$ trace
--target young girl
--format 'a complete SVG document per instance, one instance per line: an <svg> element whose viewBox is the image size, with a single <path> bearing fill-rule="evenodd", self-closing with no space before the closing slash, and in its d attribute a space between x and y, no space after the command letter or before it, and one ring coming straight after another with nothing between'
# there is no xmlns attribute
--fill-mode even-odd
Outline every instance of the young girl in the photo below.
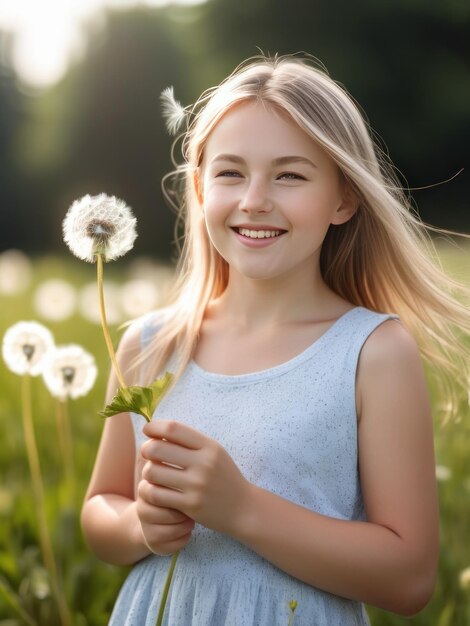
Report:
<svg viewBox="0 0 470 626"><path fill-rule="evenodd" d="M188 109L183 145L185 164L177 171L185 177L185 238L175 299L169 307L130 326L122 339L118 355L131 383L147 384L169 369L176 377L149 425L138 415L123 414L107 420L82 515L84 533L95 554L110 563L135 565L121 591L110 621L113 626L154 626L171 555L180 550L163 622L170 626L288 626L291 600L296 600L295 626L344 626L369 624L363 602L409 617L422 609L432 597L438 561L438 514L431 409L415 334L423 352L452 377L466 379L469 359L455 328L470 334L469 312L450 292L459 288L430 261L432 250L423 225L413 213L350 96L305 58L277 57L251 60ZM119 385L112 374L108 394L112 396Z"/></svg>

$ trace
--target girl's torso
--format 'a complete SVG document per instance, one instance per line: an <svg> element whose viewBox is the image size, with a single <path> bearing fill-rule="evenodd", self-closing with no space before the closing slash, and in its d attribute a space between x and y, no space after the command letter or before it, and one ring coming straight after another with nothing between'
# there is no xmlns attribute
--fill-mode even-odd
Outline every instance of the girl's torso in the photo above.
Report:
<svg viewBox="0 0 470 626"><path fill-rule="evenodd" d="M305 349L283 362L254 372L229 375L209 371L202 367L204 360L190 362L181 379L160 404L155 417L180 420L216 439L224 446L248 480L300 505L330 517L353 520L365 519L358 472L355 382L359 354L366 339L377 326L391 317L356 307L343 315ZM293 578L229 537L196 524L191 541L180 554L169 597L165 624L171 626L287 626L289 618L289 601L296 600L298 604L295 614L295 626L367 625L368 621L362 604L329 594ZM153 556L145 559L134 567L121 592L111 622L112 626L153 626L170 558ZM137 449L145 439L142 433L143 417L134 415L133 420ZM157 329L147 324L143 334L143 343L147 342Z"/></svg>

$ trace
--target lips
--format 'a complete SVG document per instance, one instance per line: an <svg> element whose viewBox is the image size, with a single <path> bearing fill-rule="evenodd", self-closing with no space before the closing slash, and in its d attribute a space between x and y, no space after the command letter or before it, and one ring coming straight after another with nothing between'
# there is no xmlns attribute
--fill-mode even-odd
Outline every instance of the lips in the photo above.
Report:
<svg viewBox="0 0 470 626"><path fill-rule="evenodd" d="M235 232L244 237L251 239L267 239L274 238L278 237L287 231L284 229L280 229L273 226L258 225L255 227L248 225L246 225L233 227L232 228Z"/></svg>

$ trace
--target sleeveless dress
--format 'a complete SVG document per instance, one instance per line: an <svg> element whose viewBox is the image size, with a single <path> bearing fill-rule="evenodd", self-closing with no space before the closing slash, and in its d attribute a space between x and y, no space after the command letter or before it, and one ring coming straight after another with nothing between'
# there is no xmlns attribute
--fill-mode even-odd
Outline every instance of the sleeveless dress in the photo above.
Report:
<svg viewBox="0 0 470 626"><path fill-rule="evenodd" d="M365 340L381 323L398 316L373 312L357 306L345 313L319 338L301 353L288 361L263 371L231 376L207 372L192 361L174 388L161 402L154 417L181 421L215 439L224 447L249 481L295 503L327 516L345 520L365 520L358 470L355 382L358 359ZM164 626L288 626L291 600L297 600L294 626L368 626L369 622L364 604L328 593L292 577L231 537L196 524L190 541L180 553L176 566L163 620ZM134 565L121 590L109 622L110 626L154 626L171 557L151 555ZM132 415L137 451L146 438L141 431L145 422L142 416ZM158 327L158 316L146 321L142 331L142 344L146 345Z"/></svg>

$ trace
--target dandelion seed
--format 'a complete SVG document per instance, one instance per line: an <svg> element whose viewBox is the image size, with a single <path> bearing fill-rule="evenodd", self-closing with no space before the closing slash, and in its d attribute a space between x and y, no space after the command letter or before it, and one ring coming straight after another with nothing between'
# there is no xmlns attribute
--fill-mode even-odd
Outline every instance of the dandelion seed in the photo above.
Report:
<svg viewBox="0 0 470 626"><path fill-rule="evenodd" d="M69 318L74 312L77 304L77 295L74 287L66 281L58 279L44 281L37 289L34 296L34 306L36 311L42 318L54 321L62 321Z"/></svg>
<svg viewBox="0 0 470 626"><path fill-rule="evenodd" d="M52 396L63 400L70 398L74 399L85 395L90 391L94 384L97 376L97 369L95 363L94 357L86 351L81 346L74 344L59 346L50 351L46 357L42 374L45 383Z"/></svg>
<svg viewBox="0 0 470 626"><path fill-rule="evenodd" d="M28 287L31 277L31 263L27 256L22 251L11 249L0 254L0 293L7 295L14 295L23 291Z"/></svg>
<svg viewBox="0 0 470 626"><path fill-rule="evenodd" d="M98 254L106 261L111 261L124 255L131 249L137 236L136 227L136 220L130 208L120 199L103 193L96 196L86 195L73 203L69 209L63 222L63 230L64 240L74 255L83 260L94 263Z"/></svg>
<svg viewBox="0 0 470 626"><path fill-rule="evenodd" d="M44 359L49 350L54 346L54 341L51 333L45 326L33 321L22 321L15 324L7 330L3 338L2 353L5 363L11 371L19 375L26 375L36 376L41 374L44 364Z"/></svg>
<svg viewBox="0 0 470 626"><path fill-rule="evenodd" d="M168 87L161 93L162 111L163 116L166 122L167 129L170 134L175 134L187 118L187 114L183 106L175 99L173 86Z"/></svg>

